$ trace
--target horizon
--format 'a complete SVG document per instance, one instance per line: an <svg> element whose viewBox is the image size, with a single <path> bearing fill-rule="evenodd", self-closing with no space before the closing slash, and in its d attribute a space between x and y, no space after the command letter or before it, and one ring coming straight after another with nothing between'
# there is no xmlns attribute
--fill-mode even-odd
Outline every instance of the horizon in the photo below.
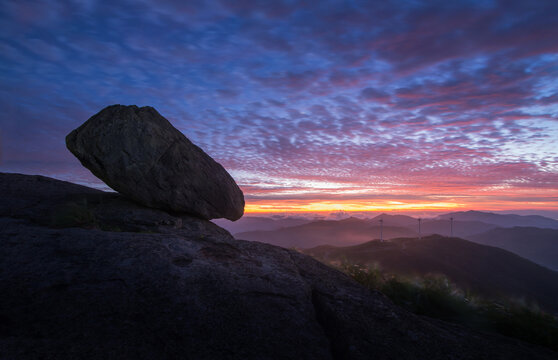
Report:
<svg viewBox="0 0 558 360"><path fill-rule="evenodd" d="M229 171L246 195L245 216L283 215L336 217L346 214L414 214L425 217L451 212L473 210L500 213L535 214L558 219L558 72L558 28L552 15L558 12L558 2L490 1L356 3L332 1L322 6L290 2L185 4L179 1L99 2L93 0L81 3L66 1L4 1L0 6L0 64L1 74L0 171L43 175L107 190L107 186L97 179L65 148L64 136L105 107L117 103L152 107Z"/></svg>
<svg viewBox="0 0 558 360"><path fill-rule="evenodd" d="M517 210L507 211L497 211L466 209L468 210L448 211L437 211L433 210L428 212L404 211L343 211L331 212L327 211L315 212L306 212L302 211L296 212L263 212L247 213L241 218L252 217L256 217L269 218L274 220L287 219L327 220L341 220L349 218L356 218L366 220L382 215L394 216L401 215L416 218L429 219L433 219L446 214L458 212L466 212L471 211L475 212L490 213L500 215L540 216L556 220L558 220L558 211ZM214 219L219 221L232 222L232 221L224 219Z"/></svg>

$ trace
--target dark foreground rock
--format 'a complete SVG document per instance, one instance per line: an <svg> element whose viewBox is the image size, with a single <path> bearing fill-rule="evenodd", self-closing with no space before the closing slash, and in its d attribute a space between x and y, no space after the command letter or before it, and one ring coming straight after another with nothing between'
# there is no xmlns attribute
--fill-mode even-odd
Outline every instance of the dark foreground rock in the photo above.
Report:
<svg viewBox="0 0 558 360"><path fill-rule="evenodd" d="M555 353L500 336L478 333L453 325L413 315L395 306L380 293L371 293L341 273L297 252L261 243L235 240L226 231L207 221L185 216L176 217L157 210L142 208L115 195L43 177L8 174L0 174L0 323L0 359L525 359L553 359Z"/></svg>
<svg viewBox="0 0 558 360"><path fill-rule="evenodd" d="M222 218L237 220L244 214L244 198L242 192L227 171L174 127L152 107L145 107L114 105L106 108L92 117L66 137L67 147L91 172L115 190L143 205L170 211L188 213L205 219Z"/></svg>

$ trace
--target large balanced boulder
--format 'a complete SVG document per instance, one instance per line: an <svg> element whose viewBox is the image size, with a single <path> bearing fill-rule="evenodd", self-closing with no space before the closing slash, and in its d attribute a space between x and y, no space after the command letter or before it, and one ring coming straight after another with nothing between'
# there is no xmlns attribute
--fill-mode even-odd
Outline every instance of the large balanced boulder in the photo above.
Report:
<svg viewBox="0 0 558 360"><path fill-rule="evenodd" d="M105 108L69 134L66 138L66 146L90 171L113 189L143 205L173 212L186 213L206 219L221 218L236 220L243 216L244 206L243 193L225 169L174 127L152 107L145 107L114 105Z"/></svg>

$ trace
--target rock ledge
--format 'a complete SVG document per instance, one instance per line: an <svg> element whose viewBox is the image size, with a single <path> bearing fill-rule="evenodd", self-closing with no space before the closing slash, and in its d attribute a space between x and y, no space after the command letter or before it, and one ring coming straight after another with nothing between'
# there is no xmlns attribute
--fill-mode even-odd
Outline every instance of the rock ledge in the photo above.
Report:
<svg viewBox="0 0 558 360"><path fill-rule="evenodd" d="M0 359L367 359L556 359L553 352L496 335L478 333L453 325L413 315L395 306L380 293L370 292L343 274L297 252L262 243L235 240L229 233L208 221L193 217L179 216L139 206L118 195L44 177L0 173L0 317Z"/></svg>

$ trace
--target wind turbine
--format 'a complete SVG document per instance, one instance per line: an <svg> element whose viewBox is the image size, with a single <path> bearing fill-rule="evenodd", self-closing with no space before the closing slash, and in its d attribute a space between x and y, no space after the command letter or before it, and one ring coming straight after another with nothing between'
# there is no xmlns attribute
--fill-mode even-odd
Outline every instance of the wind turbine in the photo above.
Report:
<svg viewBox="0 0 558 360"><path fill-rule="evenodd" d="M453 237L453 222L454 218L452 217L450 217L450 229L451 237Z"/></svg>

